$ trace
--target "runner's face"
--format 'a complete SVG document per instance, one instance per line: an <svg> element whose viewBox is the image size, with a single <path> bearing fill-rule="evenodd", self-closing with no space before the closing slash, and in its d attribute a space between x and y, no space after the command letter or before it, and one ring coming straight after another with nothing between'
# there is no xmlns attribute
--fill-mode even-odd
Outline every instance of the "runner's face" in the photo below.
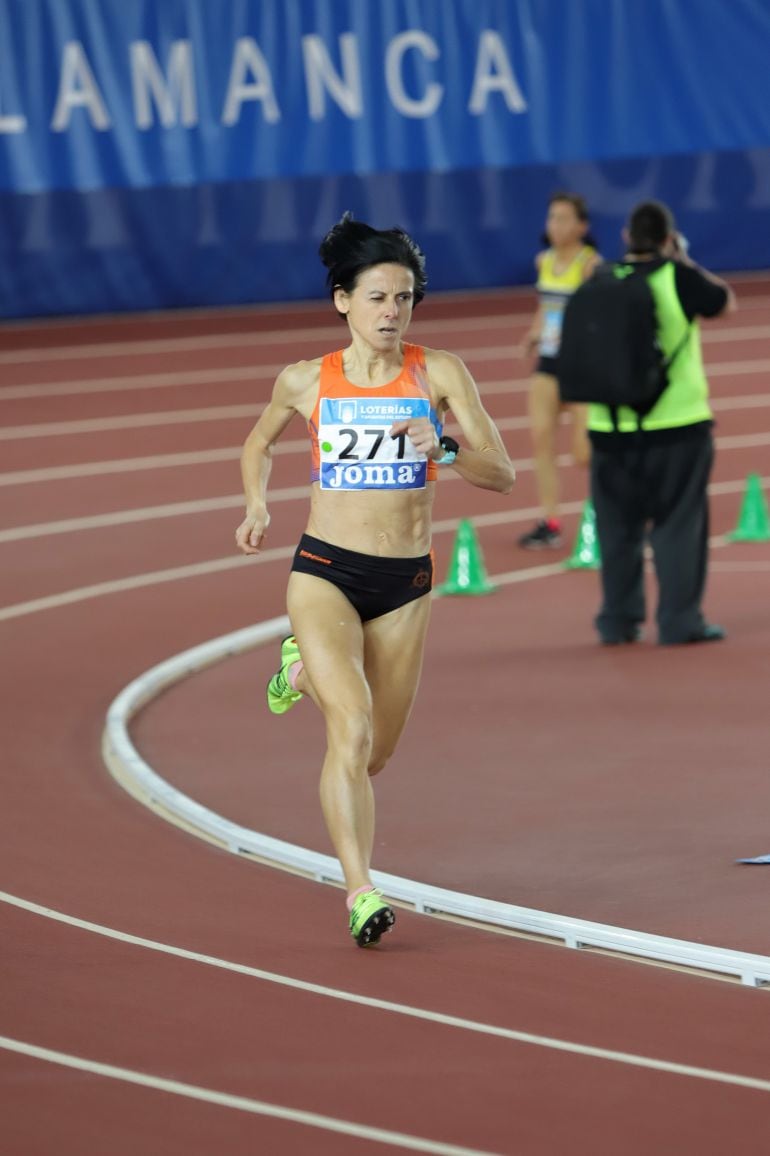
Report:
<svg viewBox="0 0 770 1156"><path fill-rule="evenodd" d="M587 230L587 222L581 220L572 204L568 202L555 201L549 207L546 223L546 233L551 244L556 247L573 245L581 241Z"/></svg>
<svg viewBox="0 0 770 1156"><path fill-rule="evenodd" d="M359 275L354 290L349 294L338 288L335 294L335 303L338 309L347 315L352 332L363 338L377 351L386 352L398 346L410 323L414 300L414 276L411 270L401 265L388 263L369 267Z"/></svg>

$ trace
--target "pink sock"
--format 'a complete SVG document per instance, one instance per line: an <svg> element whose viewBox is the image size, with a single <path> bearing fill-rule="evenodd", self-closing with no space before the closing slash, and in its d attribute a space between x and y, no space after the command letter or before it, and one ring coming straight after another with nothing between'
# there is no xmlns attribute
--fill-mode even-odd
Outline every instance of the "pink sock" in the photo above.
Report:
<svg viewBox="0 0 770 1156"><path fill-rule="evenodd" d="M296 691L296 682L299 675L303 669L304 665L302 661L298 660L289 668L288 675L288 680L292 689Z"/></svg>
<svg viewBox="0 0 770 1156"><path fill-rule="evenodd" d="M351 911L357 897L362 894L375 889L372 884L368 884L359 888L347 896L346 903L348 911Z"/></svg>

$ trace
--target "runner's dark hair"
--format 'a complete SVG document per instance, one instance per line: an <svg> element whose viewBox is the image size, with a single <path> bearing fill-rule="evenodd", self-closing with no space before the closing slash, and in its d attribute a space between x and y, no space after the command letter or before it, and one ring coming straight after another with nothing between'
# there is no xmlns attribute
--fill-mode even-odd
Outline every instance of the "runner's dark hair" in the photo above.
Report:
<svg viewBox="0 0 770 1156"><path fill-rule="evenodd" d="M414 305L418 304L424 297L427 283L424 252L401 227L378 230L363 222L354 220L351 212L347 211L325 236L319 248L319 255L328 272L326 280L333 301L335 289L340 288L349 293L354 289L359 275L366 269L384 263L399 264L411 270L414 276Z"/></svg>

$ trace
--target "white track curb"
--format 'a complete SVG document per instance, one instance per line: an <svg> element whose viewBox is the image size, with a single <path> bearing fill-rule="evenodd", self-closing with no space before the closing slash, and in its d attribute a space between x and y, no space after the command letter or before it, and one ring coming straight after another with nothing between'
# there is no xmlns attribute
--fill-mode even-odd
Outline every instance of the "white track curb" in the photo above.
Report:
<svg viewBox="0 0 770 1156"><path fill-rule="evenodd" d="M320 882L343 883L342 871L335 858L246 829L207 809L167 783L141 757L129 736L128 725L137 712L166 688L216 662L284 636L290 628L287 616L281 616L212 640L174 656L139 676L118 695L108 711L102 746L104 760L111 774L130 794L178 825L237 854L247 854L276 866L302 873ZM770 985L770 957L704 945L534 910L449 890L383 872L373 872L372 879L391 899L411 904L418 913L446 915L557 941L567 947L597 949L685 968L739 978L743 984L753 986Z"/></svg>

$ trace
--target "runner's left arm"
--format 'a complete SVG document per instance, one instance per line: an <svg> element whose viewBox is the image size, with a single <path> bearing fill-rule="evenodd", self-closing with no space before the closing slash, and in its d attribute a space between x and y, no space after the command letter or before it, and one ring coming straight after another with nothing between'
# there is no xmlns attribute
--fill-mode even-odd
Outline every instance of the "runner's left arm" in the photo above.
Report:
<svg viewBox="0 0 770 1156"><path fill-rule="evenodd" d="M451 410L460 428L463 440L454 463L446 468L453 469L468 482L478 487L509 494L515 480L515 472L498 430L482 403L475 381L461 359L450 353L426 350L426 364L429 380L433 383L437 383L443 410ZM434 461L443 455L435 429L427 418L418 421L398 423L391 432L406 432L417 449Z"/></svg>

